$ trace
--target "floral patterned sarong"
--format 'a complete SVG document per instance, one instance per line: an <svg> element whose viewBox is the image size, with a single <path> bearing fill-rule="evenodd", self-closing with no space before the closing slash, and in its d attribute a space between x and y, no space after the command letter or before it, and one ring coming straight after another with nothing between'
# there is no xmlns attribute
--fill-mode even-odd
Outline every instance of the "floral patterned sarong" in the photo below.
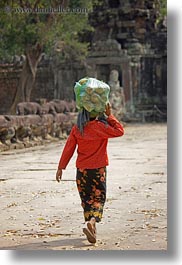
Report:
<svg viewBox="0 0 182 265"><path fill-rule="evenodd" d="M77 173L76 180L77 186L81 200L81 204L84 210L84 215L85 221L89 221L93 216L97 220L95 221L100 222L102 217L104 204L106 199L106 167L101 167L103 168L93 169L77 169Z"/></svg>

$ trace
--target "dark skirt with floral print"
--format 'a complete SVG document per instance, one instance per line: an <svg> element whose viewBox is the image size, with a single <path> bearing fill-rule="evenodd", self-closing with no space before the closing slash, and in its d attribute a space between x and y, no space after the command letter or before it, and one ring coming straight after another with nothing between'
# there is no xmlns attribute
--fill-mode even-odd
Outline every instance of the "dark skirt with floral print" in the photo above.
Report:
<svg viewBox="0 0 182 265"><path fill-rule="evenodd" d="M81 200L81 204L84 210L84 215L85 221L89 221L93 216L97 220L95 221L100 222L102 217L104 204L106 199L106 167L102 167L104 168L92 169L77 169L77 173L76 180L77 186Z"/></svg>

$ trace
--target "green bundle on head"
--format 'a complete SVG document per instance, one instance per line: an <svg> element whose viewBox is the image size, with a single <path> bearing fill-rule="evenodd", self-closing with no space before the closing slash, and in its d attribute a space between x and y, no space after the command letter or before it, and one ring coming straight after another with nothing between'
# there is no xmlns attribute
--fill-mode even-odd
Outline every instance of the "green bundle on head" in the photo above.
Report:
<svg viewBox="0 0 182 265"><path fill-rule="evenodd" d="M110 86L105 83L94 78L82 78L82 79L75 83L74 91L76 96L76 103L78 110L86 109L90 114L90 117L96 117L99 113L103 113L105 110L105 105L109 102L109 98Z"/></svg>

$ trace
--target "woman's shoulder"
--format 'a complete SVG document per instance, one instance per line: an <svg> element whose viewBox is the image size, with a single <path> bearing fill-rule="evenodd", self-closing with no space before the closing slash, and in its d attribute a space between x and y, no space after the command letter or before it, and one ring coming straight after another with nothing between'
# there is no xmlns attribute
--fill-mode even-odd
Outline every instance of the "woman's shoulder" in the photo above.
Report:
<svg viewBox="0 0 182 265"><path fill-rule="evenodd" d="M81 135L80 131L76 123L72 128L71 133L76 136Z"/></svg>

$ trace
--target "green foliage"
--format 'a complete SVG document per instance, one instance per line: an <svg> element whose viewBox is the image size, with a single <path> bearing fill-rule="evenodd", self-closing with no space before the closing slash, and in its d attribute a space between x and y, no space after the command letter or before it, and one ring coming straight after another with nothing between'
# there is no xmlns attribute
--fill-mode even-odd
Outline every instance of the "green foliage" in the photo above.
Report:
<svg viewBox="0 0 182 265"><path fill-rule="evenodd" d="M45 0L39 1L32 0L24 1L18 0L20 1L0 1L0 14L1 18L0 23L0 58L7 58L15 54L19 55L25 53L26 49L38 43L43 46L44 50L48 53L54 49L61 54L62 58L81 58L86 55L88 43L81 43L78 36L84 31L91 31L92 29L88 22L88 14L86 11L92 10L92 1L74 0L70 0L66 6L61 6L61 1L52 0L52 1Z"/></svg>
<svg viewBox="0 0 182 265"><path fill-rule="evenodd" d="M156 23L157 24L164 20L164 19L167 15L167 0L159 0L158 2L159 6L158 10L159 8L159 13Z"/></svg>
<svg viewBox="0 0 182 265"><path fill-rule="evenodd" d="M167 0L160 0L160 13L162 17L165 17L167 14Z"/></svg>

